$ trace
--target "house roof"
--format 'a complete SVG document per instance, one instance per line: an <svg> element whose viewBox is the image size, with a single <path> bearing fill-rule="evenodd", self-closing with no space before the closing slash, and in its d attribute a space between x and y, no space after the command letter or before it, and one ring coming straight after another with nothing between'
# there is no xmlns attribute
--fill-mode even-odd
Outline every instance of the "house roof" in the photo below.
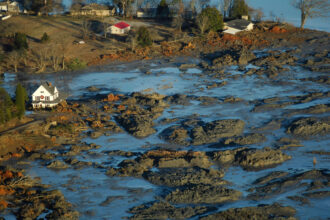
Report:
<svg viewBox="0 0 330 220"><path fill-rule="evenodd" d="M242 30L246 29L248 25L252 23L253 22L247 21L249 20L240 19L237 19L227 22L227 26L230 27L237 29Z"/></svg>
<svg viewBox="0 0 330 220"><path fill-rule="evenodd" d="M54 95L55 91L55 86L52 86L52 84L48 82L44 82L46 83L42 83L42 86L52 95Z"/></svg>
<svg viewBox="0 0 330 220"><path fill-rule="evenodd" d="M124 22L118 22L120 23L116 23L114 26L120 29L123 29L129 27L130 25Z"/></svg>

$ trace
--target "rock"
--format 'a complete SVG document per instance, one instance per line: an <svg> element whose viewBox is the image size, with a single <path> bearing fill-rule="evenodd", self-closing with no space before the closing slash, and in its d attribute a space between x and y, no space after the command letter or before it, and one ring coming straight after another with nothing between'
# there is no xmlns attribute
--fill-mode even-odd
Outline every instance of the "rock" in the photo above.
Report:
<svg viewBox="0 0 330 220"><path fill-rule="evenodd" d="M276 150L265 147L267 148L259 149L239 148L234 150L230 150L213 152L207 153L210 155L211 159L224 165L228 164L239 165L248 170L264 169L278 165L282 163L287 160L291 159L291 156L283 154L281 150Z"/></svg>
<svg viewBox="0 0 330 220"><path fill-rule="evenodd" d="M96 139L104 134L103 132L99 131L89 131L88 134L91 138Z"/></svg>
<svg viewBox="0 0 330 220"><path fill-rule="evenodd" d="M155 203L146 204L132 208L129 212L133 214L133 216L129 218L132 219L187 219L197 215L200 215L209 211L215 210L213 209L215 208L207 207L197 207L199 206L191 207L183 207L177 208L171 205L170 203L166 202L153 202Z"/></svg>
<svg viewBox="0 0 330 220"><path fill-rule="evenodd" d="M254 220L259 219L257 220L279 219L288 219L293 220L297 218L294 218L296 212L295 209L289 206L282 206L276 203L275 204L269 205L260 205L256 207L233 208L213 214L210 215L205 217L202 217L201 220L216 220L220 219L229 220L243 219L250 220Z"/></svg>
<svg viewBox="0 0 330 220"><path fill-rule="evenodd" d="M285 154L280 150L276 150L269 148L265 148L260 150L254 149L250 149L244 150L240 152L237 154L235 159L237 163L245 169L263 169L271 167L273 167L282 163L287 160L291 159L291 156Z"/></svg>
<svg viewBox="0 0 330 220"><path fill-rule="evenodd" d="M234 97L230 96L228 98L227 96L224 100L225 103L232 103L241 102L244 100L238 97Z"/></svg>
<svg viewBox="0 0 330 220"><path fill-rule="evenodd" d="M101 204L100 202L100 206L106 206L110 204L115 200L119 199L123 199L125 197L121 196L108 196Z"/></svg>
<svg viewBox="0 0 330 220"><path fill-rule="evenodd" d="M225 120L220 120L214 121L207 123L203 126L196 127L192 129L191 133L192 143L194 145L199 145L211 143L216 142L221 138L230 137L238 135L240 135L243 131L245 123L243 121L236 119L227 119Z"/></svg>
<svg viewBox="0 0 330 220"><path fill-rule="evenodd" d="M187 130L180 126L172 126L170 127L165 129L160 135L160 137L169 142L172 143L180 145L188 145L190 144L188 132Z"/></svg>
<svg viewBox="0 0 330 220"><path fill-rule="evenodd" d="M140 176L145 172L149 170L153 166L154 160L150 158L143 158L139 157L135 159L134 160L130 159L125 160L121 162L118 166L120 167L118 168L111 168L107 170L107 175L112 176Z"/></svg>
<svg viewBox="0 0 330 220"><path fill-rule="evenodd" d="M153 127L153 122L151 117L147 115L122 115L118 117L117 118L118 122L125 128L125 130L134 136L139 138L143 138L148 136L156 132L156 131Z"/></svg>
<svg viewBox="0 0 330 220"><path fill-rule="evenodd" d="M87 90L90 92L96 92L100 91L100 89L94 86L91 86L87 87Z"/></svg>
<svg viewBox="0 0 330 220"><path fill-rule="evenodd" d="M329 119L305 118L300 118L291 123L291 124L287 129L287 133L302 137L306 137L318 135L323 135L328 134L330 130L330 126Z"/></svg>
<svg viewBox="0 0 330 220"><path fill-rule="evenodd" d="M315 191L317 192L303 193L304 196L311 198L325 198L330 197L330 191Z"/></svg>
<svg viewBox="0 0 330 220"><path fill-rule="evenodd" d="M175 168L194 167L209 168L212 164L205 152L180 151L160 150L153 150L145 153L141 155L134 159L130 159L124 160L117 166L120 168L112 168L108 169L107 174L111 176L141 176L144 172L149 171L149 169L153 167L162 168Z"/></svg>
<svg viewBox="0 0 330 220"><path fill-rule="evenodd" d="M257 179L254 183L255 184L261 185L271 181L275 179L278 179L286 176L290 174L287 172L279 171L275 171L271 173L266 176L262 177Z"/></svg>
<svg viewBox="0 0 330 220"><path fill-rule="evenodd" d="M187 95L179 94L174 94L176 95L168 96L164 99L164 100L174 105L186 105L184 106L190 105L190 99Z"/></svg>
<svg viewBox="0 0 330 220"><path fill-rule="evenodd" d="M321 114L325 113L330 112L330 105L320 104L321 105L312 106L306 109L296 109L289 112L291 113L288 113L288 117L289 115L290 117L294 115L301 114Z"/></svg>
<svg viewBox="0 0 330 220"><path fill-rule="evenodd" d="M285 137L284 137L280 139L279 139L276 144L278 149L287 149L293 147L302 147L303 145L302 146L299 140L298 140Z"/></svg>
<svg viewBox="0 0 330 220"><path fill-rule="evenodd" d="M254 53L249 50L245 49L242 49L238 50L227 50L219 52L215 54L210 57L212 61L213 67L214 68L218 68L223 66L232 65L247 65L248 63L256 58L254 54Z"/></svg>
<svg viewBox="0 0 330 220"><path fill-rule="evenodd" d="M190 64L186 63L188 64L181 64L179 68L180 69L184 69L195 68L198 66L195 64Z"/></svg>
<svg viewBox="0 0 330 220"><path fill-rule="evenodd" d="M196 167L191 168L164 168L159 170L159 172L145 172L143 175L144 178L153 184L160 185L165 185L171 187L175 187L194 184L196 185L201 184L217 185L221 185L225 182L221 179L224 175L225 172L212 169L207 169Z"/></svg>
<svg viewBox="0 0 330 220"><path fill-rule="evenodd" d="M182 189L177 189L166 196L164 200L177 204L196 204L201 203L210 204L223 203L237 200L241 197L242 193L238 191L232 189L228 189L220 186L204 185L193 185Z"/></svg>
<svg viewBox="0 0 330 220"><path fill-rule="evenodd" d="M294 201L300 202L300 205L310 205L310 203L308 199L300 196L288 196L287 198Z"/></svg>
<svg viewBox="0 0 330 220"><path fill-rule="evenodd" d="M256 133L252 133L254 134L248 134L244 136L237 137L231 138L226 139L224 142L225 145L250 145L260 143L266 141L266 137L262 134Z"/></svg>
<svg viewBox="0 0 330 220"><path fill-rule="evenodd" d="M242 151L249 148L242 147L244 148L238 148L233 150L217 151L213 152L209 152L208 154L211 158L212 160L224 165L226 165L230 164L235 163L235 159L237 154Z"/></svg>
<svg viewBox="0 0 330 220"><path fill-rule="evenodd" d="M47 167L47 168L58 169L64 169L68 168L68 165L61 161L57 160L55 161L54 161L48 164Z"/></svg>
<svg viewBox="0 0 330 220"><path fill-rule="evenodd" d="M207 144L217 142L220 138L229 137L240 135L243 131L244 125L245 123L243 121L235 119L230 119L213 121L208 123L205 123L199 120L191 119L192 120L187 120L181 123L181 125L173 126L166 129L160 133L160 137L169 142L182 145L190 145L188 144L198 145Z"/></svg>
<svg viewBox="0 0 330 220"><path fill-rule="evenodd" d="M312 170L292 175L283 175L285 176L280 175L276 178L269 178L267 182L267 180L263 181L263 185L258 187L249 189L252 193L248 197L249 199L258 200L263 200L269 198L278 194L284 193L293 189L291 188L297 189L302 188L306 188L309 184L306 182L313 180L321 180L329 182L330 176L326 170ZM327 185L323 185L320 187L328 187Z"/></svg>
<svg viewBox="0 0 330 220"><path fill-rule="evenodd" d="M18 214L21 219L37 219L40 214L44 212L46 208L45 205L46 204L35 202L31 203L23 204L19 211L18 209Z"/></svg>

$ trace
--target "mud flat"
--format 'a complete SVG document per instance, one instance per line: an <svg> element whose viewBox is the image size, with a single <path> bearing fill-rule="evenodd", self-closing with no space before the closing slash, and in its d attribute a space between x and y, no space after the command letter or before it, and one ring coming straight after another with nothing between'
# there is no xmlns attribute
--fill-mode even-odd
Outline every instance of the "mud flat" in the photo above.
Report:
<svg viewBox="0 0 330 220"><path fill-rule="evenodd" d="M326 33L319 34L312 33L301 45L309 45L308 50L302 50L301 46L292 43L293 37L281 43L276 38L268 48L245 48L238 46L228 51L211 51L198 57L181 57L142 61L105 67L102 71L78 74L58 75L44 75L45 79L52 81L62 90L69 91L71 97L51 112L35 112L28 116L41 122L19 131L11 131L0 136L1 140L11 140L9 149L16 148L17 152L6 151L2 163L7 166L2 170L0 196L1 216L21 218L61 218L65 215L70 219L89 219L118 219L122 218L141 219L241 219L249 215L251 219L282 219L329 218L328 205L330 201L329 192L329 102L330 92L328 82L329 46ZM16 75L6 74L4 78L6 88L12 92L17 79ZM23 84L32 84L39 76L30 75L24 78ZM14 184L23 182L31 185L22 187ZM309 34L301 32L306 38Z"/></svg>

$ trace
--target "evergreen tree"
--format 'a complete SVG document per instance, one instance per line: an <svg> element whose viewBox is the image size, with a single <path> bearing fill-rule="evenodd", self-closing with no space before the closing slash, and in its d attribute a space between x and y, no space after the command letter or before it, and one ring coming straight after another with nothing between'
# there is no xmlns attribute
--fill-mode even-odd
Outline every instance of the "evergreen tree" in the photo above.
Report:
<svg viewBox="0 0 330 220"><path fill-rule="evenodd" d="M230 17L233 18L240 18L245 15L246 16L248 16L249 15L248 10L248 6L245 2L245 0L234 0L234 2L230 10Z"/></svg>
<svg viewBox="0 0 330 220"><path fill-rule="evenodd" d="M147 28L142 26L142 27L139 28L137 32L137 40L139 45L143 47L150 46L152 43L152 39L150 35L150 33Z"/></svg>
<svg viewBox="0 0 330 220"><path fill-rule="evenodd" d="M208 30L217 31L222 30L223 28L223 18L219 11L214 7L208 7L204 9L203 9L201 13L198 16L199 18L204 17L204 18L207 17L207 26Z"/></svg>
<svg viewBox="0 0 330 220"><path fill-rule="evenodd" d="M166 4L166 0L161 0L157 8L156 15L158 19L167 19L169 16L170 12L167 2Z"/></svg>
<svg viewBox="0 0 330 220"><path fill-rule="evenodd" d="M27 37L26 36L24 33L18 33L20 32L16 33L15 32L14 39L14 49L17 50L24 50L28 49Z"/></svg>
<svg viewBox="0 0 330 220"><path fill-rule="evenodd" d="M0 88L0 124L4 123L12 119L13 115L12 113L13 109L14 106L12 101L11 98L7 92L4 88Z"/></svg>
<svg viewBox="0 0 330 220"><path fill-rule="evenodd" d="M15 95L16 93L16 98L15 103L17 111L16 113L19 118L21 118L25 113L25 102L29 100L28 99L27 93L24 87L19 83L17 84Z"/></svg>

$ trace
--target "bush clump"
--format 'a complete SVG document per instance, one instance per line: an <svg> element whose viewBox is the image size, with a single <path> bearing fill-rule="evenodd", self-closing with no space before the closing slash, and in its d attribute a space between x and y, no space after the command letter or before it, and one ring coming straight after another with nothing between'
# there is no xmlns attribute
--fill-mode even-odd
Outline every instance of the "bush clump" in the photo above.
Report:
<svg viewBox="0 0 330 220"><path fill-rule="evenodd" d="M16 33L15 32L14 39L14 49L17 50L24 50L28 49L27 37L26 34L22 33L18 33L20 32Z"/></svg>
<svg viewBox="0 0 330 220"><path fill-rule="evenodd" d="M73 71L78 70L80 70L86 68L87 66L86 62L79 60L81 59L76 58L72 60L67 64L68 69Z"/></svg>
<svg viewBox="0 0 330 220"><path fill-rule="evenodd" d="M50 129L52 131L54 131L64 133L71 133L73 132L73 128L71 124L64 124L60 123L55 126L51 126Z"/></svg>
<svg viewBox="0 0 330 220"><path fill-rule="evenodd" d="M50 41L50 39L49 35L45 32L41 38L41 43L46 43Z"/></svg>
<svg viewBox="0 0 330 220"><path fill-rule="evenodd" d="M152 45L152 40L149 30L145 27L140 27L137 32L137 40L139 45L143 47L149 46Z"/></svg>
<svg viewBox="0 0 330 220"><path fill-rule="evenodd" d="M198 18L203 18L201 17L207 18L207 30L216 32L223 29L224 24L223 23L223 18L219 11L214 7L208 7L204 9L203 9L201 13L198 16Z"/></svg>

